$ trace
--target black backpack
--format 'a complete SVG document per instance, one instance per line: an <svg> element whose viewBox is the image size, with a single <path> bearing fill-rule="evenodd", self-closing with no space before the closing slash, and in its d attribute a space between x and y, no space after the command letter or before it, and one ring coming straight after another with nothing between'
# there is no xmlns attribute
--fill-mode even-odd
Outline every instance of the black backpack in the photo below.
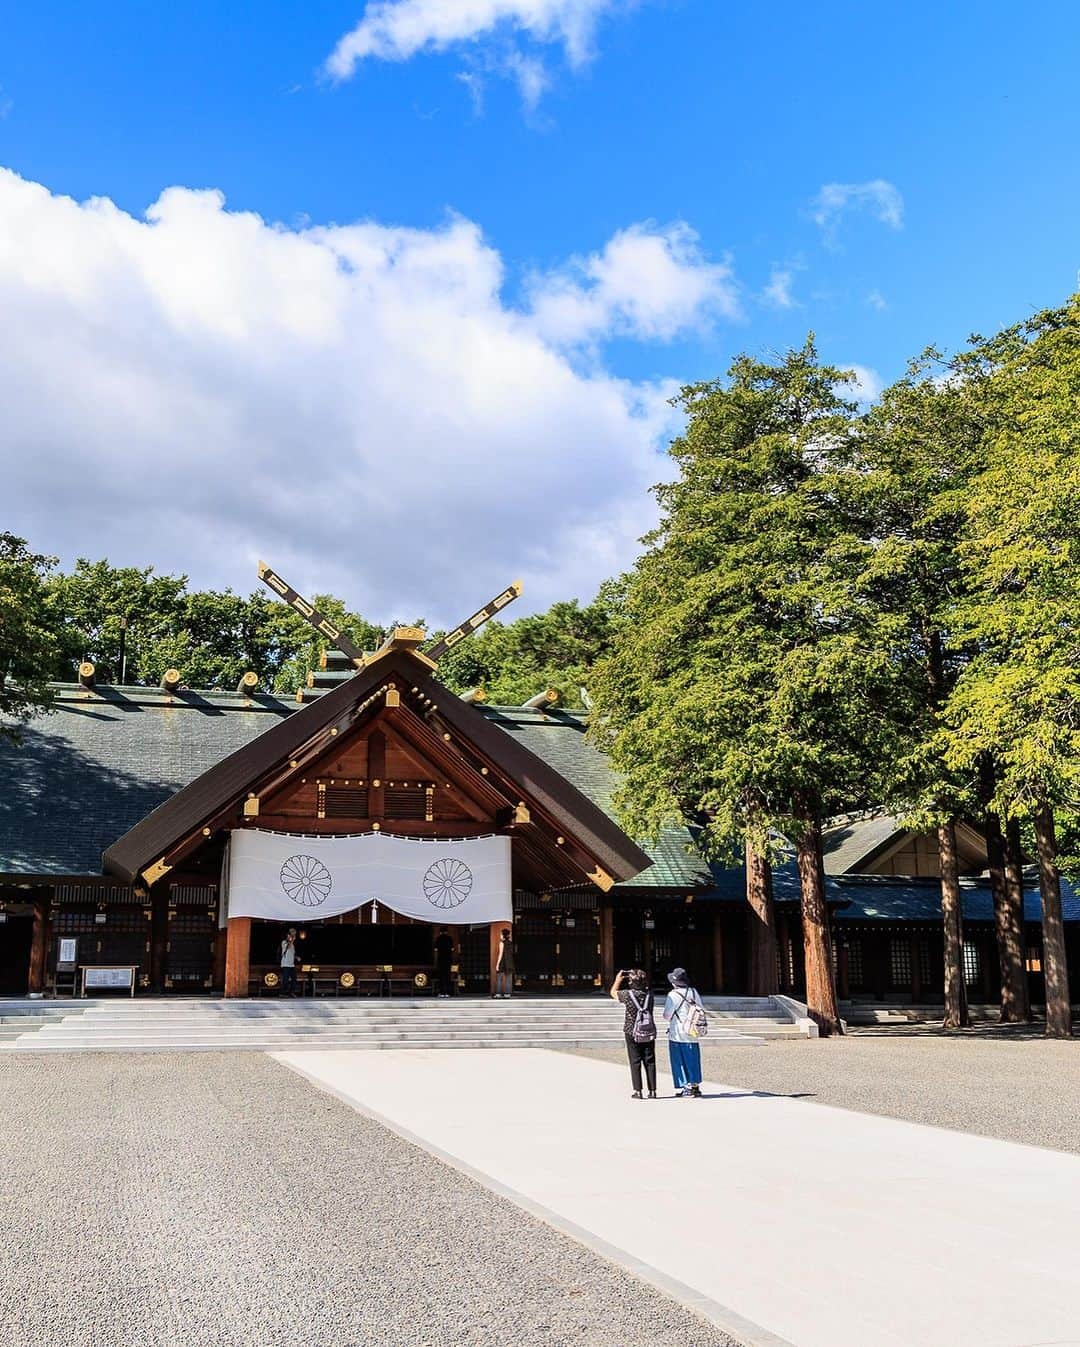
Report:
<svg viewBox="0 0 1080 1347"><path fill-rule="evenodd" d="M645 992L643 1001L639 1002L633 991L628 991L627 995L636 1012L631 1034L632 1039L638 1043L654 1041L657 1035L657 1031L653 1015L653 1000L651 992Z"/></svg>

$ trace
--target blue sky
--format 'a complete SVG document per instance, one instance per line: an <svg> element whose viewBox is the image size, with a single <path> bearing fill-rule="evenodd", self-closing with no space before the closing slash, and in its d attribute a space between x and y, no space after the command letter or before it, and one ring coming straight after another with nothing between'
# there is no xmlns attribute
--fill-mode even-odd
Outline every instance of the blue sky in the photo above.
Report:
<svg viewBox="0 0 1080 1347"><path fill-rule="evenodd" d="M1080 11L1070 4L956 4L763 6L695 0L354 0L353 4L8 5L0 48L0 166L18 175L0 212L0 289L16 366L1 393L20 404L0 436L0 453L28 463L7 524L44 549L187 568L199 582L247 587L252 554L278 548L306 586L351 590L357 606L451 617L477 597L469 586L523 572L535 605L571 591L586 596L607 571L626 564L650 515L644 488L661 474L666 384L720 375L735 352L782 349L815 328L824 356L888 382L926 342L950 346L1067 296L1079 272L1076 75ZM379 263L348 261L351 290L298 319L318 257L353 247L351 236L317 232L358 222L379 228ZM419 514L427 541L393 584L374 561ZM347 564L325 540L340 509L373 541ZM145 455L183 459L201 481L137 482ZM221 491L207 478L236 444L258 473ZM168 187L222 192L201 214L185 195L148 226L145 214ZM104 241L94 209L65 210L61 197L115 202ZM227 299L242 256L251 276ZM548 453L550 472L534 479L528 466ZM277 230L242 224L250 211ZM355 61L338 45L354 31Z"/></svg>

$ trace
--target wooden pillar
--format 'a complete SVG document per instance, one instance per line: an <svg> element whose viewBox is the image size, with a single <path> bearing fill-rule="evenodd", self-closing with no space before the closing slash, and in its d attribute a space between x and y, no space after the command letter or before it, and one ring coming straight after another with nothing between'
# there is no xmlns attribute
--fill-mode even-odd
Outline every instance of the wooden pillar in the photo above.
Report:
<svg viewBox="0 0 1080 1347"><path fill-rule="evenodd" d="M610 900L604 899L599 903L600 961L601 980L605 990L610 987L614 980L615 974L614 931L614 908Z"/></svg>
<svg viewBox="0 0 1080 1347"><path fill-rule="evenodd" d="M225 981L227 938L227 928L219 926L215 933L212 966L212 987L215 992L222 993L224 989Z"/></svg>
<svg viewBox="0 0 1080 1347"><path fill-rule="evenodd" d="M850 999L850 980L849 953L847 939L837 939L838 989L841 999L846 1000Z"/></svg>
<svg viewBox="0 0 1080 1347"><path fill-rule="evenodd" d="M909 955L911 967L911 992L912 1004L920 1004L922 1000L922 986L920 957L920 947L921 939L918 931L911 931L909 938Z"/></svg>
<svg viewBox="0 0 1080 1347"><path fill-rule="evenodd" d="M33 919L28 976L28 989L32 994L44 991L47 954L47 910L49 899L40 898L33 902Z"/></svg>
<svg viewBox="0 0 1080 1347"><path fill-rule="evenodd" d="M169 936L169 884L165 883L156 886L151 890L150 955L150 984L152 992L160 993L164 990L167 961L167 948Z"/></svg>
<svg viewBox="0 0 1080 1347"><path fill-rule="evenodd" d="M501 942L501 931L506 928L507 922L492 922L489 927L489 951L490 993L494 996L496 989L496 968L499 957Z"/></svg>
<svg viewBox="0 0 1080 1347"><path fill-rule="evenodd" d="M224 995L228 998L245 997L248 993L251 923L251 917L230 917L228 920Z"/></svg>

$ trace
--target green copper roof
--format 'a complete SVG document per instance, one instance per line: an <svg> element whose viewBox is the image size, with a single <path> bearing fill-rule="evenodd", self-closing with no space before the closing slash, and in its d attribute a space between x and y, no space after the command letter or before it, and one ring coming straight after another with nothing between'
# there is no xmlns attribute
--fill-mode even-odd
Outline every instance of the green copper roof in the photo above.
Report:
<svg viewBox="0 0 1080 1347"><path fill-rule="evenodd" d="M157 689L138 687L84 689L77 685L59 685L55 709L24 727L20 748L0 739L0 874L69 875L100 873L102 852L172 794L299 708L295 699L266 694L249 699L232 692L185 691L171 696ZM480 706L483 716L544 760L611 817L615 776L606 759L585 737L584 714ZM655 863L622 888L628 891L699 888L710 881L708 868L687 850L691 838L685 830L671 830L653 847L644 847ZM306 691L305 702L320 693Z"/></svg>

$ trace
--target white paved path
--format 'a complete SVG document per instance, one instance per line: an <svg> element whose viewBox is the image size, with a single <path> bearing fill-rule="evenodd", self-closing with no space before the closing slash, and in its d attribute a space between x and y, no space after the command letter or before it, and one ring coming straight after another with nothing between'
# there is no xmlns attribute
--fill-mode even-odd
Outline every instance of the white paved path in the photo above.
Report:
<svg viewBox="0 0 1080 1347"><path fill-rule="evenodd" d="M276 1058L662 1285L666 1284L752 1344L788 1343L805 1347L1080 1347L1080 1157L715 1085L703 1101L632 1102L623 1068L555 1051L305 1052L275 1054Z"/></svg>

